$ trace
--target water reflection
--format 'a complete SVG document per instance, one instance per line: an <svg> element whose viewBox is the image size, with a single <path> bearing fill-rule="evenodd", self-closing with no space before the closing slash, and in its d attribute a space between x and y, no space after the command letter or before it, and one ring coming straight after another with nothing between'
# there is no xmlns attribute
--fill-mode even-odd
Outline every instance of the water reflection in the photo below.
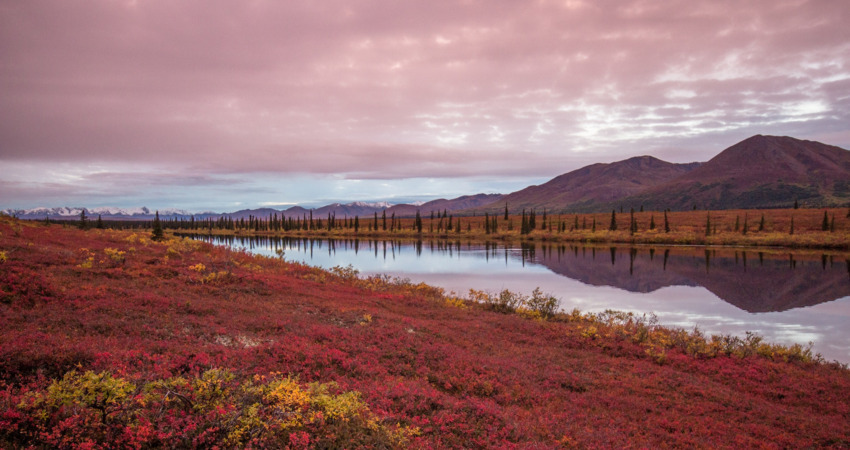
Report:
<svg viewBox="0 0 850 450"><path fill-rule="evenodd" d="M716 249L673 247L637 247L528 244L512 246L494 243L476 244L451 240L417 241L334 239L327 240L224 237L201 238L274 257L281 248L287 259L324 267L352 265L365 274L386 274L429 283L462 293L471 288L494 291L505 289L528 293L537 286L561 298L564 309L576 307L584 311L613 309L638 312L655 312L663 324L691 328L696 325L706 332L740 334L752 330L773 341L787 344L815 342L815 349L829 359L850 362L850 261L850 255L842 253L799 253L744 249Z"/></svg>

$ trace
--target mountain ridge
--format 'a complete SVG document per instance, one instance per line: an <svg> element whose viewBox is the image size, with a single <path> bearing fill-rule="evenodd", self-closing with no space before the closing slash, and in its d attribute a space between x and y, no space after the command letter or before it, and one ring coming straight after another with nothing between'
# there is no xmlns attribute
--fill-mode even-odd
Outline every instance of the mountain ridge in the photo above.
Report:
<svg viewBox="0 0 850 450"><path fill-rule="evenodd" d="M286 209L260 208L221 213L193 213L177 209L160 210L160 217L184 219L268 217L275 214L285 218L310 216L321 218L331 215L339 217L370 216L378 213L406 217L444 210L460 216L503 212L506 206L513 214L525 209L547 209L553 212L601 212L624 207L681 210L689 209L784 208L799 204L806 207L850 206L850 151L836 146L785 136L754 135L725 149L706 162L672 163L648 155L638 156L610 163L596 163L559 175L540 185L532 185L508 194L477 194L448 199L441 198L418 204L391 204L387 202L368 202L334 203L310 209L295 205ZM66 220L78 218L83 207L61 207L57 208L9 209L0 212L24 219L58 218ZM151 220L154 213L146 207L134 208L86 208L87 215L114 220Z"/></svg>

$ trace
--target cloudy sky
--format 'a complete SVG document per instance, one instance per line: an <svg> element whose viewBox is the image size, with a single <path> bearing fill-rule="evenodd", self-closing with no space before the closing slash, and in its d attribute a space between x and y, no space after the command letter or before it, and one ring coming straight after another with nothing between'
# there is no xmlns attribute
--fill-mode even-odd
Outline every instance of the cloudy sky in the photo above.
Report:
<svg viewBox="0 0 850 450"><path fill-rule="evenodd" d="M483 192L509 192L594 162L611 162L647 153L673 162L706 161L726 147L755 134L787 135L850 148L850 2L839 0L807 1L563 0L558 1L432 0L223 1L213 0L28 0L0 2L0 209L51 206L142 206L224 211L256 206L387 200L394 203Z"/></svg>

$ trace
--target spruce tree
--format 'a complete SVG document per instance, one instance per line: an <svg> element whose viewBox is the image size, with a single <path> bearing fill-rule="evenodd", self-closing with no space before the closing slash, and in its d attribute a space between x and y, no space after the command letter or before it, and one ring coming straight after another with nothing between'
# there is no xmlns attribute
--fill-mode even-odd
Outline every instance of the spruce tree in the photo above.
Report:
<svg viewBox="0 0 850 450"><path fill-rule="evenodd" d="M155 213L155 217L153 223L153 228L152 232L151 239L155 241L160 241L164 239L164 235L157 209Z"/></svg>
<svg viewBox="0 0 850 450"><path fill-rule="evenodd" d="M422 221L421 217L420 212L421 211L417 210L415 218L415 226L417 230L417 232L421 234L422 232Z"/></svg>
<svg viewBox="0 0 850 450"><path fill-rule="evenodd" d="M792 235L794 234L794 218L792 215L791 218L789 234Z"/></svg>
<svg viewBox="0 0 850 450"><path fill-rule="evenodd" d="M612 231L616 231L617 229L616 214L615 210L612 210L610 226L609 224L609 230Z"/></svg>
<svg viewBox="0 0 850 450"><path fill-rule="evenodd" d="M101 215L99 214L97 219L96 226L97 229L103 229L104 227L104 226Z"/></svg>
<svg viewBox="0 0 850 450"><path fill-rule="evenodd" d="M705 234L706 236L710 236L711 234L711 227L710 214L711 213L707 214L706 229Z"/></svg>
<svg viewBox="0 0 850 450"><path fill-rule="evenodd" d="M88 219L86 215L86 211L84 207L81 211L80 216L80 220L78 226L78 228L82 230L86 230L88 227Z"/></svg>
<svg viewBox="0 0 850 450"><path fill-rule="evenodd" d="M829 229L829 220L827 211L824 211L824 214L822 222L822 231L828 231Z"/></svg>
<svg viewBox="0 0 850 450"><path fill-rule="evenodd" d="M669 233L670 232L670 228L668 220L667 210L665 210L664 213L664 229L665 233Z"/></svg>
<svg viewBox="0 0 850 450"><path fill-rule="evenodd" d="M506 220L507 221L509 219L508 204L506 201L504 215L504 220ZM850 212L848 212L848 216L850 217Z"/></svg>
<svg viewBox="0 0 850 450"><path fill-rule="evenodd" d="M759 225L758 231L760 231L760 232L764 230L765 222L765 218L763 213L761 216L761 219Z"/></svg>

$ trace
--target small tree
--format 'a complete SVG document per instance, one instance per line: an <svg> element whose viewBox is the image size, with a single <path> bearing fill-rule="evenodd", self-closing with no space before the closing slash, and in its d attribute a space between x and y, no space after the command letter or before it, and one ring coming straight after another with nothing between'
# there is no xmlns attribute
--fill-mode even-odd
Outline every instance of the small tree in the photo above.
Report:
<svg viewBox="0 0 850 450"><path fill-rule="evenodd" d="M80 216L79 225L78 223L78 228L82 230L86 230L88 227L88 219L86 215L86 211L84 207L81 211Z"/></svg>
<svg viewBox="0 0 850 450"><path fill-rule="evenodd" d="M669 233L670 232L670 228L668 218L667 212L665 209L664 214L664 229L665 233Z"/></svg>
<svg viewBox="0 0 850 450"><path fill-rule="evenodd" d="M504 220L506 220L506 222L509 218L508 204L507 201L505 205L504 216ZM849 212L848 214L850 214Z"/></svg>
<svg viewBox="0 0 850 450"><path fill-rule="evenodd" d="M711 213L707 214L706 227L705 235L708 236L712 235L711 234L711 227L710 214Z"/></svg>
<svg viewBox="0 0 850 450"><path fill-rule="evenodd" d="M617 229L616 214L615 210L612 210L611 221L609 225L609 230L612 231L616 231Z"/></svg>
<svg viewBox="0 0 850 450"><path fill-rule="evenodd" d="M417 210L415 218L415 226L417 230L417 232L421 234L422 232L422 226L423 226L421 217L420 212L421 211Z"/></svg>
<svg viewBox="0 0 850 450"><path fill-rule="evenodd" d="M96 226L97 229L103 229L104 227L104 226L101 215L99 214L97 219Z"/></svg>
<svg viewBox="0 0 850 450"><path fill-rule="evenodd" d="M792 235L794 234L794 218L792 215L791 218L789 234Z"/></svg>
<svg viewBox="0 0 850 450"><path fill-rule="evenodd" d="M765 218L763 213L761 216L758 231L761 231L760 232L764 230L765 222Z"/></svg>
<svg viewBox="0 0 850 450"><path fill-rule="evenodd" d="M158 209L155 213L155 217L153 223L153 229L151 239L155 241L160 241L164 239L164 235L160 219L158 213Z"/></svg>
<svg viewBox="0 0 850 450"><path fill-rule="evenodd" d="M828 231L829 229L829 220L827 211L824 211L824 214L822 222L822 231Z"/></svg>

